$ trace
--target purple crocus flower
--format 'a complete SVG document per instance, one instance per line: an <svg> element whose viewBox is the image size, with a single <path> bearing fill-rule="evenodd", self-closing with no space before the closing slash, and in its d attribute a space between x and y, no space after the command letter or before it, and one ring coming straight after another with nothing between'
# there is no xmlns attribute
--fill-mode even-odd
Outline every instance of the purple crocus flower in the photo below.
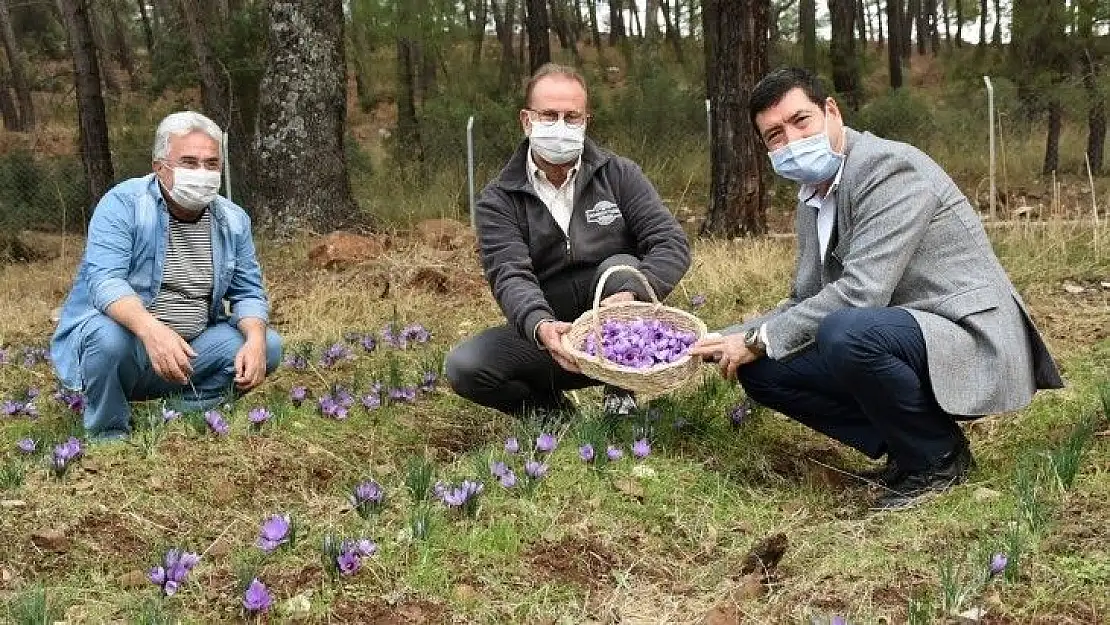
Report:
<svg viewBox="0 0 1110 625"><path fill-rule="evenodd" d="M78 439L74 437L70 437L67 441L56 446L54 452L55 457L68 462L82 455L83 451L82 445Z"/></svg>
<svg viewBox="0 0 1110 625"><path fill-rule="evenodd" d="M18 449L25 453L29 454L35 452L37 448L36 442L32 439L28 438L25 438L18 441L17 444Z"/></svg>
<svg viewBox="0 0 1110 625"><path fill-rule="evenodd" d="M273 515L266 519L263 523L260 530L257 546L265 552L270 553L282 544L288 542L288 537L291 527L291 518L287 515Z"/></svg>
<svg viewBox="0 0 1110 625"><path fill-rule="evenodd" d="M504 448L507 453L514 454L518 453L520 449L519 441L514 437L509 437L505 443Z"/></svg>
<svg viewBox="0 0 1110 625"><path fill-rule="evenodd" d="M587 443L579 446L579 455L582 460L586 462L592 462L595 457L595 451L592 444Z"/></svg>
<svg viewBox="0 0 1110 625"><path fill-rule="evenodd" d="M363 395L361 402L364 407L369 410L374 410L381 407L382 402L380 394L370 393Z"/></svg>
<svg viewBox="0 0 1110 625"><path fill-rule="evenodd" d="M307 388L303 386L294 386L290 391L290 399L295 406L299 406L307 398Z"/></svg>
<svg viewBox="0 0 1110 625"><path fill-rule="evenodd" d="M429 393L435 390L438 379L438 375L432 371L428 371L424 373L419 387L422 392Z"/></svg>
<svg viewBox="0 0 1110 625"><path fill-rule="evenodd" d="M548 465L534 460L531 460L525 463L525 473L531 478L537 480L544 477L548 469Z"/></svg>
<svg viewBox="0 0 1110 625"><path fill-rule="evenodd" d="M989 566L989 573L992 577L1001 574L1007 566L1008 562L1008 556L1004 553L999 552L992 555Z"/></svg>
<svg viewBox="0 0 1110 625"><path fill-rule="evenodd" d="M8 399L3 402L0 406L0 413L9 416L20 414L23 411L24 403L14 400Z"/></svg>
<svg viewBox="0 0 1110 625"><path fill-rule="evenodd" d="M258 407L249 411L248 415L248 419L254 426L259 426L268 421L272 416L269 410L264 407Z"/></svg>
<svg viewBox="0 0 1110 625"><path fill-rule="evenodd" d="M517 480L515 473L508 469L503 475L499 476L499 482L501 486L507 489L510 489L516 486Z"/></svg>
<svg viewBox="0 0 1110 625"><path fill-rule="evenodd" d="M545 453L549 453L554 450L557 444L555 437L547 433L541 433L539 437L537 437L535 447L538 452Z"/></svg>
<svg viewBox="0 0 1110 625"><path fill-rule="evenodd" d="M638 459L642 459L648 456L651 450L649 443L646 439L640 439L635 441L632 447L632 454Z"/></svg>
<svg viewBox="0 0 1110 625"><path fill-rule="evenodd" d="M295 370L302 371L306 369L308 365L306 357L301 354L289 354L285 359L283 364L287 367L291 368Z"/></svg>
<svg viewBox="0 0 1110 625"><path fill-rule="evenodd" d="M4 365L8 364L9 360L9 351L5 348L0 348L0 365Z"/></svg>
<svg viewBox="0 0 1110 625"><path fill-rule="evenodd" d="M344 575L349 575L358 571L361 565L359 554L354 550L344 550L337 556L336 561L340 573Z"/></svg>
<svg viewBox="0 0 1110 625"><path fill-rule="evenodd" d="M372 556L377 550L377 545L371 540L363 538L356 541L355 544L355 550L360 556L367 557Z"/></svg>
<svg viewBox="0 0 1110 625"><path fill-rule="evenodd" d="M229 427L221 413L216 410L210 410L205 412L204 417L207 424L212 432L219 436L227 435L229 431Z"/></svg>
<svg viewBox="0 0 1110 625"><path fill-rule="evenodd" d="M377 342L372 335L367 334L362 336L359 341L360 345L362 346L365 351L370 352L374 350L377 346Z"/></svg>
<svg viewBox="0 0 1110 625"><path fill-rule="evenodd" d="M403 331L399 332L395 330L395 327L393 323L387 325L381 330L380 335L384 342L395 348L404 349L407 347L407 340L404 335Z"/></svg>
<svg viewBox="0 0 1110 625"><path fill-rule="evenodd" d="M385 494L381 486L376 481L370 480L358 484L353 488L351 499L352 504L362 514L380 506L383 503Z"/></svg>
<svg viewBox="0 0 1110 625"><path fill-rule="evenodd" d="M415 323L405 327L402 331L402 335L407 341L418 344L427 342L430 338L430 334L424 326L418 323Z"/></svg>
<svg viewBox="0 0 1110 625"><path fill-rule="evenodd" d="M847 621L845 617L838 615L834 615L830 620L830 625L847 625Z"/></svg>
<svg viewBox="0 0 1110 625"><path fill-rule="evenodd" d="M490 471L492 475L499 478L510 472L510 470L505 462L499 461L495 461L490 463Z"/></svg>
<svg viewBox="0 0 1110 625"><path fill-rule="evenodd" d="M619 448L612 445L609 445L606 450L607 456L610 461L617 461L623 457L623 451Z"/></svg>
<svg viewBox="0 0 1110 625"><path fill-rule="evenodd" d="M354 359L354 357L350 349L342 343L335 343L326 349L320 359L320 363L324 368L329 368L344 360Z"/></svg>
<svg viewBox="0 0 1110 625"><path fill-rule="evenodd" d="M180 417L181 413L175 410L168 408L163 408L162 413L163 423L167 423L176 419Z"/></svg>
<svg viewBox="0 0 1110 625"><path fill-rule="evenodd" d="M706 296L703 294L694 294L690 299L691 307L696 309L701 307L705 305L706 301Z"/></svg>
<svg viewBox="0 0 1110 625"><path fill-rule="evenodd" d="M270 607L272 603L272 598L268 590L264 584L255 577L245 590L242 602L244 609L248 612L253 614L267 611Z"/></svg>
<svg viewBox="0 0 1110 625"><path fill-rule="evenodd" d="M195 553L182 551L178 549L169 549L164 556L162 565L151 568L148 572L148 578L154 584L162 587L163 593L167 596L172 596L185 581L188 574L199 561L199 556Z"/></svg>
<svg viewBox="0 0 1110 625"><path fill-rule="evenodd" d="M750 406L746 401L732 408L728 414L731 425L738 428L746 420L750 410Z"/></svg>
<svg viewBox="0 0 1110 625"><path fill-rule="evenodd" d="M416 397L416 387L399 387L397 388L390 389L389 394L390 400L394 402L407 403L414 401Z"/></svg>

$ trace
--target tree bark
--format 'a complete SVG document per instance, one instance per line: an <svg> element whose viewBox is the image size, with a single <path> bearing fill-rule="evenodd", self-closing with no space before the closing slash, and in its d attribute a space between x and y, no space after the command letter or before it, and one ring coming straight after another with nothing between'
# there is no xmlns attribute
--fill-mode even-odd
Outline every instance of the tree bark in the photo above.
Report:
<svg viewBox="0 0 1110 625"><path fill-rule="evenodd" d="M626 37L623 15L623 0L609 0L610 14L610 22L609 45L615 47Z"/></svg>
<svg viewBox="0 0 1110 625"><path fill-rule="evenodd" d="M992 46L997 47L1001 47L1001 0L994 0L994 12L995 18L992 36Z"/></svg>
<svg viewBox="0 0 1110 625"><path fill-rule="evenodd" d="M651 40L658 40L661 33L659 28L658 19L660 0L646 0L645 13L644 15L645 37Z"/></svg>
<svg viewBox="0 0 1110 625"><path fill-rule="evenodd" d="M816 20L816 0L799 0L799 38L802 43L802 64L804 68L812 72L817 72Z"/></svg>
<svg viewBox="0 0 1110 625"><path fill-rule="evenodd" d="M153 31L145 0L138 0L138 5L142 27L149 57L153 58L155 43Z"/></svg>
<svg viewBox="0 0 1110 625"><path fill-rule="evenodd" d="M957 48L962 48L963 43L962 34L962 26L964 21L962 0L955 0L955 21L956 25L955 30L955 44Z"/></svg>
<svg viewBox="0 0 1110 625"><path fill-rule="evenodd" d="M980 24L978 49L981 51L985 50L987 43L987 26L988 4L988 0L980 0Z"/></svg>
<svg viewBox="0 0 1110 625"><path fill-rule="evenodd" d="M88 19L92 30L101 76L107 91L111 94L118 95L122 90L109 61L112 58L100 15L95 10L95 3L88 3Z"/></svg>
<svg viewBox="0 0 1110 625"><path fill-rule="evenodd" d="M701 235L715 237L758 235L766 232L766 196L763 179L767 153L749 120L747 105L753 86L767 71L767 21L770 9L768 0L754 0L750 2L734 2L730 0L705 0L704 11L707 92L711 101L711 196L708 214L701 228Z"/></svg>
<svg viewBox="0 0 1110 625"><path fill-rule="evenodd" d="M902 46L902 55L907 63L910 61L913 49L913 33L915 21L919 10L921 0L906 0L906 4L903 5L901 29L900 32L900 42Z"/></svg>
<svg viewBox="0 0 1110 625"><path fill-rule="evenodd" d="M36 114L32 96L32 91L28 76L28 65L22 49L15 35L9 11L9 0L0 0L0 37L3 41L3 47L8 60L11 82L18 105L18 113L13 130L20 131L30 131L36 126Z"/></svg>
<svg viewBox="0 0 1110 625"><path fill-rule="evenodd" d="M628 8L631 20L629 27L630 36L643 38L643 30L638 11L637 2L634 0L629 3Z"/></svg>
<svg viewBox="0 0 1110 625"><path fill-rule="evenodd" d="M363 221L350 189L344 145L346 118L346 87L344 14L341 0L319 0L311 2L272 0L268 7L269 25L267 56L260 89L255 146L256 159L254 199L262 223L284 235L303 229L321 232L353 225Z"/></svg>
<svg viewBox="0 0 1110 625"><path fill-rule="evenodd" d="M128 76L129 86L132 91L138 91L141 87L131 50L131 45L129 40L126 26L123 22L122 16L124 13L114 0L111 4L112 38L116 51L116 57L118 62Z"/></svg>
<svg viewBox="0 0 1110 625"><path fill-rule="evenodd" d="M113 184L114 178L100 74L92 28L89 18L88 0L58 0L58 7L62 15L74 66L79 122L80 149L84 170L89 206L93 206Z"/></svg>
<svg viewBox="0 0 1110 625"><path fill-rule="evenodd" d="M917 4L917 9L915 17L915 24L917 32L917 51L920 56L924 56L927 52L929 35L929 31L927 27L927 6L932 0L916 0Z"/></svg>
<svg viewBox="0 0 1110 625"><path fill-rule="evenodd" d="M861 50L866 50L866 46L868 41L868 33L866 11L864 5L864 0L856 0L855 15L855 21Z"/></svg>
<svg viewBox="0 0 1110 625"><path fill-rule="evenodd" d="M529 64L530 72L534 72L544 64L551 62L549 24L546 0L526 0L527 6L527 24Z"/></svg>
<svg viewBox="0 0 1110 625"><path fill-rule="evenodd" d="M1105 96L1099 86L1101 59L1101 54L1093 37L1095 19L1098 8L1098 0L1080 0L1077 7L1080 62L1083 72L1083 82L1088 98L1088 129L1087 152L1088 161L1093 174L1102 174L1104 149L1107 128Z"/></svg>
<svg viewBox="0 0 1110 625"><path fill-rule="evenodd" d="M4 68L0 66L0 119L2 119L4 129L15 132L20 131L18 110L10 87L10 79Z"/></svg>
<svg viewBox="0 0 1110 625"><path fill-rule="evenodd" d="M950 49L952 46L952 36L949 15L949 0L942 0L941 10L945 36L945 46Z"/></svg>
<svg viewBox="0 0 1110 625"><path fill-rule="evenodd" d="M901 6L902 0L887 0L888 36L888 66L891 89L895 90L903 87L902 57L901 52L902 47L900 42L902 37L901 26Z"/></svg>
<svg viewBox="0 0 1110 625"><path fill-rule="evenodd" d="M675 55L676 60L680 63L684 63L684 58L680 33L671 13L670 6L670 0L660 0L664 18L665 34L665 38L670 42ZM680 0L673 0L676 4Z"/></svg>
<svg viewBox="0 0 1110 625"><path fill-rule="evenodd" d="M599 53L602 45L599 24L599 18L596 4L596 0L586 0L589 16L592 43Z"/></svg>
<svg viewBox="0 0 1110 625"><path fill-rule="evenodd" d="M490 0L497 36L501 47L500 82L503 89L507 89L511 87L517 75L513 43L513 28L516 0Z"/></svg>
<svg viewBox="0 0 1110 625"><path fill-rule="evenodd" d="M1059 143L1062 126L1062 106L1058 97L1053 97L1049 103L1048 130L1046 138L1045 155L1042 174L1047 175L1059 169Z"/></svg>
<svg viewBox="0 0 1110 625"><path fill-rule="evenodd" d="M471 39L473 47L472 58L472 64L476 66L480 64L482 56L482 52L486 34L486 26L488 22L488 14L489 0L476 0L475 5L475 15L471 27Z"/></svg>
<svg viewBox="0 0 1110 625"><path fill-rule="evenodd" d="M878 36L878 46L881 51L884 44L885 37L884 36L884 18L882 9L881 0L875 0L876 23Z"/></svg>
<svg viewBox="0 0 1110 625"><path fill-rule="evenodd" d="M855 2L851 0L829 0L829 7L831 22L830 58L832 66L834 89L845 96L849 108L854 111L859 108L859 71L858 60L855 52L853 22L855 15Z"/></svg>

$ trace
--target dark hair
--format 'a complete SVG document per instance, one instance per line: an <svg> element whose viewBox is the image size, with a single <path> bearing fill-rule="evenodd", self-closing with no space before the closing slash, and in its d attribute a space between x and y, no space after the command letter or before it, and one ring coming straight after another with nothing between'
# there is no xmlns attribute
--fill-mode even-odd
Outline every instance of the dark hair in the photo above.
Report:
<svg viewBox="0 0 1110 625"><path fill-rule="evenodd" d="M783 67L770 72L761 79L753 89L749 102L750 120L754 129L758 132L755 119L758 114L776 105L787 93L796 88L800 88L811 102L823 107L828 97L820 78L808 70L796 67Z"/></svg>
<svg viewBox="0 0 1110 625"><path fill-rule="evenodd" d="M573 67L552 63L546 63L537 69L527 82L524 94L524 105L526 108L531 106L530 101L535 86L540 80L549 76L561 76L568 79L576 81L582 87L584 91L588 91L584 77Z"/></svg>

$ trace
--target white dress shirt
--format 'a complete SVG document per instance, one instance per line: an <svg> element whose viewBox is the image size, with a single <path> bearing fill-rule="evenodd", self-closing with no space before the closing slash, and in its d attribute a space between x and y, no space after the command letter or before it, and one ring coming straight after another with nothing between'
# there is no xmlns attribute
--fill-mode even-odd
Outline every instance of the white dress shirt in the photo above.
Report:
<svg viewBox="0 0 1110 625"><path fill-rule="evenodd" d="M581 165L581 156L569 171L566 179L562 185L557 187L549 180L544 172L536 164L529 155L527 170L529 181L541 200L548 209L566 236L569 232L569 222L573 211L574 191L574 182Z"/></svg>

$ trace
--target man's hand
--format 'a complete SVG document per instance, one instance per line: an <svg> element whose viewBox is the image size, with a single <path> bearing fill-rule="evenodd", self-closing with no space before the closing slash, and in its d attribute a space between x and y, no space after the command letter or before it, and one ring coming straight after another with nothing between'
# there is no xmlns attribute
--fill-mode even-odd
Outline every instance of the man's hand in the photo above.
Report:
<svg viewBox="0 0 1110 625"><path fill-rule="evenodd" d="M601 300L600 305L604 307L609 305L626 302L631 302L636 300L636 297L634 293L629 291L620 291Z"/></svg>
<svg viewBox="0 0 1110 625"><path fill-rule="evenodd" d="M247 391L259 385L264 380L266 372L266 346L265 339L251 336L244 344L236 354L234 361L236 375L234 379L237 388L242 391Z"/></svg>
<svg viewBox="0 0 1110 625"><path fill-rule="evenodd" d="M167 381L182 384L187 383L193 371L190 359L196 357L196 353L191 347L180 335L163 323L153 318L138 336L142 342L146 350L156 374Z"/></svg>
<svg viewBox="0 0 1110 625"><path fill-rule="evenodd" d="M579 373L580 369L562 346L562 337L571 327L570 323L552 320L541 322L537 329L537 334L543 346L549 351L556 362L565 370L575 373Z"/></svg>
<svg viewBox="0 0 1110 625"><path fill-rule="evenodd" d="M720 367L722 375L727 379L734 378L739 367L754 361L759 357L746 346L742 334L737 334L724 336L713 333L695 343L689 353L693 356L701 356L706 362L716 362Z"/></svg>

